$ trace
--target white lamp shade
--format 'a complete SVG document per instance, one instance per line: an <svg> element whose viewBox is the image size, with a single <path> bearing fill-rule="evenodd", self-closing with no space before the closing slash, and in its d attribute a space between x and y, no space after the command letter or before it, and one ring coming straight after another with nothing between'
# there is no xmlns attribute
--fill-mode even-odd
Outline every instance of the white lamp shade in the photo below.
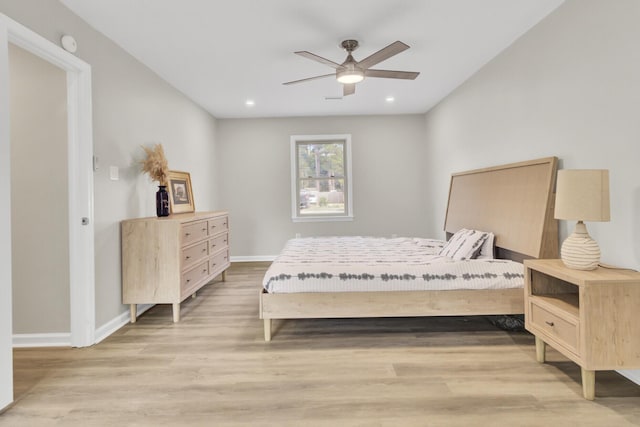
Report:
<svg viewBox="0 0 640 427"><path fill-rule="evenodd" d="M566 169L558 171L556 188L555 219L583 221L610 221L609 170L576 170Z"/></svg>
<svg viewBox="0 0 640 427"><path fill-rule="evenodd" d="M361 82L364 78L364 72L357 69L349 70L342 71L337 73L337 81L344 84L349 84Z"/></svg>

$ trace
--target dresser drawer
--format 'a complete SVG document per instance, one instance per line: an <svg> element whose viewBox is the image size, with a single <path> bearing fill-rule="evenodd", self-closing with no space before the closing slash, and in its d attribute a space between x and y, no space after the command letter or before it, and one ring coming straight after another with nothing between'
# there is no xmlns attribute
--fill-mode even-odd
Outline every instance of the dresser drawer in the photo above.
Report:
<svg viewBox="0 0 640 427"><path fill-rule="evenodd" d="M228 247L228 234L224 234L216 237L209 240L209 254L213 255L214 254L219 251Z"/></svg>
<svg viewBox="0 0 640 427"><path fill-rule="evenodd" d="M575 353L578 354L578 326L569 322L535 303L531 301L531 323L536 327L547 333L549 336L553 337Z"/></svg>
<svg viewBox="0 0 640 427"><path fill-rule="evenodd" d="M193 268L183 273L181 279L181 288L183 292L187 292L195 285L196 285L209 275L209 271L208 260L197 265Z"/></svg>
<svg viewBox="0 0 640 427"><path fill-rule="evenodd" d="M207 257L209 252L208 251L208 243L209 242L205 241L200 243L182 250L182 268L185 269L197 262Z"/></svg>
<svg viewBox="0 0 640 427"><path fill-rule="evenodd" d="M209 234L212 235L227 231L229 230L228 223L228 217L221 217L217 218L211 219L208 222L209 230Z"/></svg>
<svg viewBox="0 0 640 427"><path fill-rule="evenodd" d="M218 270L225 268L228 264L228 250L224 250L224 251L216 255L209 260L209 267L211 274Z"/></svg>
<svg viewBox="0 0 640 427"><path fill-rule="evenodd" d="M208 236L207 221L200 221L202 222L190 223L182 226L182 244L184 245L204 239Z"/></svg>

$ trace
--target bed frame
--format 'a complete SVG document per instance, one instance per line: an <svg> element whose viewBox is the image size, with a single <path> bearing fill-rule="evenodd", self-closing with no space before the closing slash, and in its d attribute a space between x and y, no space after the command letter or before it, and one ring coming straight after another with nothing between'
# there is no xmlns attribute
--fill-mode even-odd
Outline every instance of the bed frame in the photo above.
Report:
<svg viewBox="0 0 640 427"><path fill-rule="evenodd" d="M490 231L495 234L496 257L520 262L529 258L558 258L558 223L553 217L554 192L557 167L557 157L545 158L452 174L444 228L447 238L462 227ZM259 317L264 320L264 341L271 341L271 319L390 317L439 316L516 314L524 314L524 294L523 289L485 290L366 292L300 293L269 294L263 288L260 293Z"/></svg>

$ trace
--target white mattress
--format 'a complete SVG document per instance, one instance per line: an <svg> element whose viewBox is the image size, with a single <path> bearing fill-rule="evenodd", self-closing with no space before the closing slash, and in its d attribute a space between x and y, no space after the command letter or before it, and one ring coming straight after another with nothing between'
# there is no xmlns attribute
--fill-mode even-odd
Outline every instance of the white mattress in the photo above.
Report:
<svg viewBox="0 0 640 427"><path fill-rule="evenodd" d="M283 251L268 269L263 280L263 287L270 293L340 292L397 291L471 289L497 289L522 288L524 282L523 265L509 260L478 260L456 261L437 254L445 243L439 240L411 238L333 237L292 239L288 241Z"/></svg>

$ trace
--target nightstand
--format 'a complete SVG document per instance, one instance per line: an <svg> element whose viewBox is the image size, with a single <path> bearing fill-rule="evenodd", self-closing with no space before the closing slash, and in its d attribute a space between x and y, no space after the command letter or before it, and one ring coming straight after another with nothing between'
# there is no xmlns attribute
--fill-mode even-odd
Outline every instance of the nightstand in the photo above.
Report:
<svg viewBox="0 0 640 427"><path fill-rule="evenodd" d="M545 363L545 345L550 345L581 367L583 395L585 399L593 400L595 396L595 370L640 369L640 273L630 270L601 268L589 271L576 270L565 267L561 260L525 260L525 328L535 336L537 362Z"/></svg>

